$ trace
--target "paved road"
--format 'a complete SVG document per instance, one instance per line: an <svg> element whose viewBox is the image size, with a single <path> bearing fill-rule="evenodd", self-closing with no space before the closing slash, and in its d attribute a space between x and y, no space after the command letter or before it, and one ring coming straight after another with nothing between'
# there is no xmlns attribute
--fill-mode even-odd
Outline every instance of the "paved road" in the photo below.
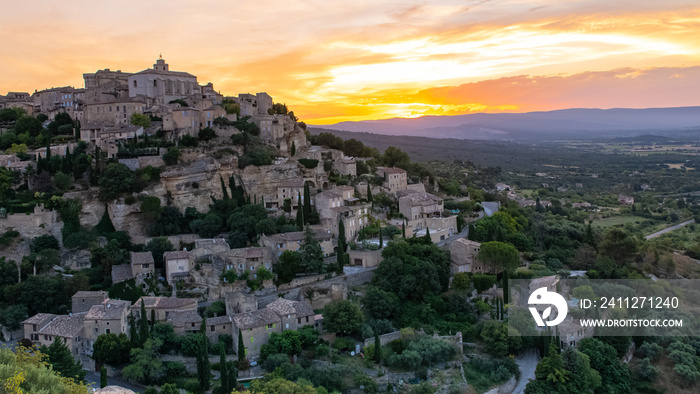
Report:
<svg viewBox="0 0 700 394"><path fill-rule="evenodd" d="M535 369L540 360L540 358L536 350L532 349L515 359L517 364L518 364L521 374L515 388L512 392L512 394L520 394L524 393L525 388L530 379L535 380Z"/></svg>
<svg viewBox="0 0 700 394"><path fill-rule="evenodd" d="M645 237L645 239L649 239L654 238L666 233L677 229L687 225L695 222L695 219L692 219L685 222L669 227L654 233Z"/></svg>

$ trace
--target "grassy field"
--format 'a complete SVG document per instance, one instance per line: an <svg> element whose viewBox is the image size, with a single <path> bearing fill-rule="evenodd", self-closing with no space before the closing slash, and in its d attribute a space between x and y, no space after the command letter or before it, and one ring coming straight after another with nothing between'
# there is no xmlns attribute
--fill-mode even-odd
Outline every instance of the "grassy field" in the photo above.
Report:
<svg viewBox="0 0 700 394"><path fill-rule="evenodd" d="M618 216L613 216L608 218L602 219L594 219L591 224L594 226L602 228L606 228L617 225L623 225L629 223L636 224L637 222L641 223L643 221L648 220L640 216L628 215L620 215Z"/></svg>

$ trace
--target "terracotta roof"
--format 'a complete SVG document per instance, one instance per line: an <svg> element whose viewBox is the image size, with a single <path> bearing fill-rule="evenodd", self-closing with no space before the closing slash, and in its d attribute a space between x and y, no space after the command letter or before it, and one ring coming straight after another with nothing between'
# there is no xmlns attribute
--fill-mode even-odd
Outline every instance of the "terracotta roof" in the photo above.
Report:
<svg viewBox="0 0 700 394"><path fill-rule="evenodd" d="M116 265L112 266L111 274L113 283L117 283L133 278L132 267L128 263L123 265Z"/></svg>
<svg viewBox="0 0 700 394"><path fill-rule="evenodd" d="M185 249L181 251L173 251L165 252L163 255L164 260L179 259L187 259L188 257L188 253Z"/></svg>
<svg viewBox="0 0 700 394"><path fill-rule="evenodd" d="M128 313L128 310L131 304L129 301L106 299L102 305L95 305L90 308L85 317L86 320L112 320L121 319L124 315Z"/></svg>
<svg viewBox="0 0 700 394"><path fill-rule="evenodd" d="M249 258L254 258L258 257L258 258L262 257L262 249L257 247L249 247L251 248L246 248L246 257Z"/></svg>
<svg viewBox="0 0 700 394"><path fill-rule="evenodd" d="M147 252L130 252L131 264L133 265L137 264L139 265L148 264L152 264L154 263L154 259L151 251Z"/></svg>
<svg viewBox="0 0 700 394"><path fill-rule="evenodd" d="M84 323L85 313L78 313L80 314L66 315L62 315L58 316L47 325L39 331L40 334L72 338L78 336L83 331Z"/></svg>
<svg viewBox="0 0 700 394"><path fill-rule="evenodd" d="M169 314L168 323L174 326L183 326L189 323L201 323L202 317L198 314L196 310L187 310L185 311L174 311Z"/></svg>
<svg viewBox="0 0 700 394"><path fill-rule="evenodd" d="M282 298L278 298L266 306L266 308L271 310L281 317L282 316L293 314L297 314L297 317L309 316L314 314L313 310L309 304L305 302L293 301Z"/></svg>
<svg viewBox="0 0 700 394"><path fill-rule="evenodd" d="M247 329L264 326L269 324L280 323L280 317L274 312L267 308L262 309L251 312L235 314L231 317L235 325L240 329Z"/></svg>

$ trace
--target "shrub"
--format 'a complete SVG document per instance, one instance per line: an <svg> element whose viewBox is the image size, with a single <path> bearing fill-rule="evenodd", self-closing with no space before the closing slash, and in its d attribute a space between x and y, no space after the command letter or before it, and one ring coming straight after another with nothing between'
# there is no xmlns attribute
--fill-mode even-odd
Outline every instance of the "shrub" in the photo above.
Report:
<svg viewBox="0 0 700 394"><path fill-rule="evenodd" d="M315 159L298 159L298 162L308 169L312 169L317 167L318 166L319 160Z"/></svg>

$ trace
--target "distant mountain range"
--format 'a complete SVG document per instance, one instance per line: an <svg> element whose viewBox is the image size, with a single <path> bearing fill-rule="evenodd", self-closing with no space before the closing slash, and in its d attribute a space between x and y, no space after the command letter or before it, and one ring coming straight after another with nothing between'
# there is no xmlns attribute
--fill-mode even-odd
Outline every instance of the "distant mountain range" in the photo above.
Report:
<svg viewBox="0 0 700 394"><path fill-rule="evenodd" d="M451 116L428 116L417 118L398 118L379 120L351 122L343 122L331 125L317 126L326 129L373 133L387 135L398 135L479 140L546 141L619 137L625 137L646 134L679 137L700 137L700 106L690 107L632 109L619 108L613 109L570 109L540 112L518 113L481 113Z"/></svg>

